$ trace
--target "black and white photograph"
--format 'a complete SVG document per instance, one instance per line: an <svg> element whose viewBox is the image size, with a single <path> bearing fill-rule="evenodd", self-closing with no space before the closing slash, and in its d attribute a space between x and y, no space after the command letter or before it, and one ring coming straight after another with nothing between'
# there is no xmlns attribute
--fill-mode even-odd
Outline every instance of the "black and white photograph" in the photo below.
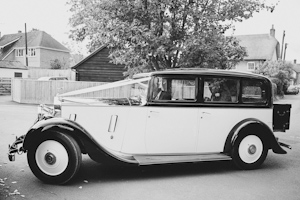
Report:
<svg viewBox="0 0 300 200"><path fill-rule="evenodd" d="M273 200L300 200L300 94L300 27L297 22L300 4L297 0L75 0L1 0L0 9L0 200L88 200L92 199L115 200Z"/></svg>

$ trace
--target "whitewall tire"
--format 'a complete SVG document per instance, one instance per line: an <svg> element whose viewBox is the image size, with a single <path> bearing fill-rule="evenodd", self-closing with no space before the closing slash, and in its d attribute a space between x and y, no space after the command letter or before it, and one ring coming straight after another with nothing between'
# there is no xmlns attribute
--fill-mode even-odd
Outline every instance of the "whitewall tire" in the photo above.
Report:
<svg viewBox="0 0 300 200"><path fill-rule="evenodd" d="M237 167L241 169L255 169L261 166L261 165L264 161L266 158L268 151L268 149L265 144L263 139L262 138L259 134L255 134L247 133L249 134L244 134L238 137L234 144L232 155L233 160Z"/></svg>
<svg viewBox="0 0 300 200"><path fill-rule="evenodd" d="M28 150L27 156L29 165L31 169L35 176L44 182L52 184L63 184L67 182L73 178L79 169L81 164L82 157L80 148L76 141L72 137L59 132L51 132L45 133L40 133L45 135Z"/></svg>

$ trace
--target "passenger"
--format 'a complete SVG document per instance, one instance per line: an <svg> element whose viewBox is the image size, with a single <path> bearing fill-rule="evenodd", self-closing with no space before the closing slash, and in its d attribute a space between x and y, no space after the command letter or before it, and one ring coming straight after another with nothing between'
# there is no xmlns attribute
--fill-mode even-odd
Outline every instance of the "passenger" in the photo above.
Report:
<svg viewBox="0 0 300 200"><path fill-rule="evenodd" d="M232 101L231 98L231 94L226 82L224 82L224 83L220 85L220 91L221 89L220 96L220 101L230 102Z"/></svg>
<svg viewBox="0 0 300 200"><path fill-rule="evenodd" d="M155 77L157 78L154 78L153 83L153 90L152 95L153 99L156 99L161 90L160 87L160 83L159 78Z"/></svg>
<svg viewBox="0 0 300 200"><path fill-rule="evenodd" d="M156 100L171 100L171 96L170 92L167 91L167 81L165 80L161 80L163 81L159 82L159 88L158 92L159 91L156 96L155 99Z"/></svg>

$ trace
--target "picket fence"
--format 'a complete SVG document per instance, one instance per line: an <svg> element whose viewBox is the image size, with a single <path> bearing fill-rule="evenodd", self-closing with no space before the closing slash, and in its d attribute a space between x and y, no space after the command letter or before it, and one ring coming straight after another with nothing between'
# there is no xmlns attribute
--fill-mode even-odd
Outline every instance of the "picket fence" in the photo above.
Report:
<svg viewBox="0 0 300 200"><path fill-rule="evenodd" d="M58 94L62 94L68 92L81 89L107 84L108 83L94 82L68 81L39 81L31 79L12 79L12 100L19 103L36 104L53 104L54 97ZM131 92L130 86L121 86L123 87L108 89L106 90L93 92L77 95L75 96L86 97L91 97L114 98L119 98L126 97L130 96Z"/></svg>

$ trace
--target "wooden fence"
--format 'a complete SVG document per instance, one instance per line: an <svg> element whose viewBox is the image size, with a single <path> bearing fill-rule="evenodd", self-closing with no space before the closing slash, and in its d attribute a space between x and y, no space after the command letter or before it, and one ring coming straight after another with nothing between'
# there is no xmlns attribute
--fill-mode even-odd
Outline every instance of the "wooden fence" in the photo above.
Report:
<svg viewBox="0 0 300 200"><path fill-rule="evenodd" d="M0 95L10 95L11 93L11 78L1 78L0 76Z"/></svg>
<svg viewBox="0 0 300 200"><path fill-rule="evenodd" d="M16 102L22 103L37 104L53 104L53 100L55 96L59 93L60 94L72 91L90 87L102 85L108 83L94 82L68 81L40 81L29 79L12 79L12 100ZM121 86L123 87L109 89L105 90L78 95L75 96L86 97L101 97L108 98L110 97L115 98L126 97L130 96L131 90L131 86Z"/></svg>
<svg viewBox="0 0 300 200"><path fill-rule="evenodd" d="M75 82L76 77L76 73L70 69L62 70L44 69L40 69L34 68L30 67L32 68L29 68L28 73L29 78L33 79L37 79L41 77L57 76L61 76L69 78L67 79L69 80L74 80Z"/></svg>

